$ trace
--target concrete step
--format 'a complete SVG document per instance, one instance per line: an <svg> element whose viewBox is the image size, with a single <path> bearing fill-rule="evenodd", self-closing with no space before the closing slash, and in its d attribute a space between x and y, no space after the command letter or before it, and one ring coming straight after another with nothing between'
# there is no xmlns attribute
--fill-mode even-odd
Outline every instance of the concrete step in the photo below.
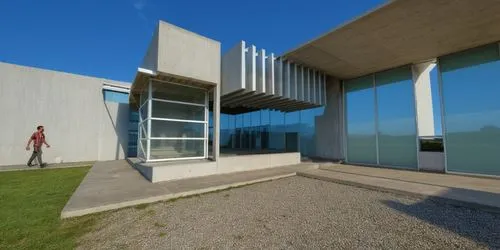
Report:
<svg viewBox="0 0 500 250"><path fill-rule="evenodd" d="M324 165L317 169L311 169L297 172L298 176L305 177L347 185L379 191L388 192L434 200L450 204L480 209L492 212L500 213L500 193L496 193L476 190L427 184L428 183L419 183L401 180L370 176L329 170L324 170Z"/></svg>

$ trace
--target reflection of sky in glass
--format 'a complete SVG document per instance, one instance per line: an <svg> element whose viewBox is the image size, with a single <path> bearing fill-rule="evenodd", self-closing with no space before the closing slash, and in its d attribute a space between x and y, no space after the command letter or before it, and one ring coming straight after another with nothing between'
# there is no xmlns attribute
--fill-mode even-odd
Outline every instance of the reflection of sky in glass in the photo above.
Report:
<svg viewBox="0 0 500 250"><path fill-rule="evenodd" d="M440 58L442 77L442 84L445 114L445 148L447 155L447 170L452 171L485 174L500 175L500 159L497 155L500 151L500 57L497 43L448 56Z"/></svg>

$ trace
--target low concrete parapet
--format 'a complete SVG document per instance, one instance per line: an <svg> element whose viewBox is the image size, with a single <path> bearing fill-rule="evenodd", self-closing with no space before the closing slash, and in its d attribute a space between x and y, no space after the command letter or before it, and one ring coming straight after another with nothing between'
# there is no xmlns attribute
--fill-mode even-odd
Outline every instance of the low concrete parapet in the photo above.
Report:
<svg viewBox="0 0 500 250"><path fill-rule="evenodd" d="M176 180L197 177L213 175L256 170L270 168L301 164L301 158L300 153L274 153L272 154L264 154L244 155L220 157L218 161L202 160L171 161L165 162L143 163L136 159L129 159L129 162L148 180L154 183L164 181Z"/></svg>

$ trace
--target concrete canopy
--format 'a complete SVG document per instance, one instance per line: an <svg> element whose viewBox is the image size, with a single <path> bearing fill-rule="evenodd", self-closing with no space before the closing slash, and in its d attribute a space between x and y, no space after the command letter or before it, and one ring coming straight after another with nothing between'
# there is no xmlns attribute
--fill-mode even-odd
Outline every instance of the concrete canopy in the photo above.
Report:
<svg viewBox="0 0 500 250"><path fill-rule="evenodd" d="M482 45L500 41L500 0L393 0L374 10L285 54L284 58L319 69L335 77L342 79L349 79L408 64L421 62L444 55Z"/></svg>
<svg viewBox="0 0 500 250"><path fill-rule="evenodd" d="M220 67L221 59L220 42L214 40L173 25L160 20L153 36L145 56L136 74L136 76L132 84L129 101L132 107L137 107L140 93L144 92L150 79L169 82L173 82L188 85L205 88L209 89L220 84Z"/></svg>

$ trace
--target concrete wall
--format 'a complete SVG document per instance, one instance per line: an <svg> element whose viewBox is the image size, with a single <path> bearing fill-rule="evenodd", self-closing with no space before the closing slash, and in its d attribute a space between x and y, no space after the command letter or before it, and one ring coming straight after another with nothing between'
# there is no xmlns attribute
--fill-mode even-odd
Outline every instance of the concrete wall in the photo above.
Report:
<svg viewBox="0 0 500 250"><path fill-rule="evenodd" d="M246 85L245 80L246 80L245 65L245 42L241 41L240 43L225 53L222 59L222 69L221 94L224 95L236 91L244 90Z"/></svg>
<svg viewBox="0 0 500 250"><path fill-rule="evenodd" d="M278 153L276 154L246 155L238 156L221 157L216 161L185 161L161 163L142 163L138 161L131 161L134 166L145 178L154 183L156 182L173 180L220 174L224 174L236 172L249 171L276 167L299 164L301 163L300 153Z"/></svg>
<svg viewBox="0 0 500 250"><path fill-rule="evenodd" d="M197 80L209 83L220 84L221 66L221 51L220 42L210 39L170 24L160 20L158 34L158 67L156 71L170 75Z"/></svg>
<svg viewBox="0 0 500 250"><path fill-rule="evenodd" d="M159 27L157 27L150 42L150 44L143 59L143 61L140 67L144 69L150 70L154 72L156 72L158 67L158 39Z"/></svg>
<svg viewBox="0 0 500 250"><path fill-rule="evenodd" d="M104 82L119 84L126 84L118 82L102 79L9 64L0 63L0 112L2 119L0 126L0 165L25 164L31 153L25 150L27 140L39 124L44 125L46 129L47 142L53 147L44 149L44 161L51 163L88 161L123 158L127 148L127 139L118 140L119 135L125 135L126 128L120 126L116 131L114 125L120 124L129 125L122 122L129 119L127 109L124 105L112 104L104 105L102 86Z"/></svg>
<svg viewBox="0 0 500 250"><path fill-rule="evenodd" d="M341 83L339 80L332 78L328 78L326 84L326 104L323 115L316 117L315 131L316 135L316 156L321 158L337 160L344 159L343 140L343 122L342 124L344 108L343 107Z"/></svg>
<svg viewBox="0 0 500 250"><path fill-rule="evenodd" d="M440 152L419 152L419 169L422 170L438 172L445 172L445 158L444 153Z"/></svg>

